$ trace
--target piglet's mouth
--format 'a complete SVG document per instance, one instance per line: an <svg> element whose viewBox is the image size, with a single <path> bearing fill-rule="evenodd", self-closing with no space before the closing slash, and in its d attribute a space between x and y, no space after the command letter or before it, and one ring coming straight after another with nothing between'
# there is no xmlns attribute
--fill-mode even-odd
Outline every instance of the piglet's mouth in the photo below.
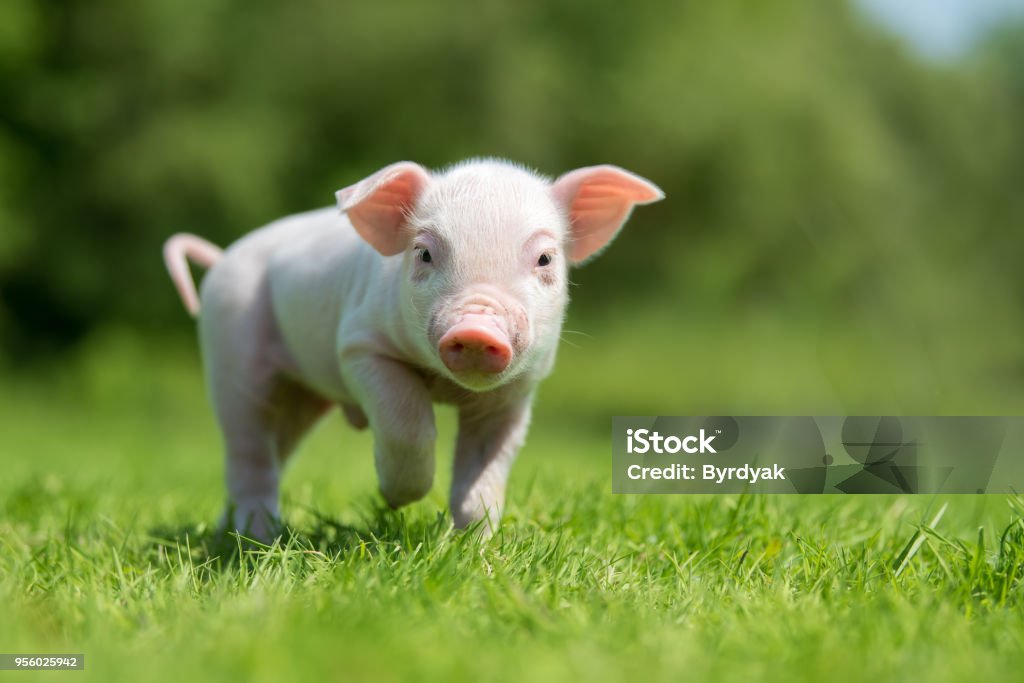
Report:
<svg viewBox="0 0 1024 683"><path fill-rule="evenodd" d="M457 377L474 376L483 379L495 379L509 368L514 355L513 344L495 315L470 313L463 316L443 334L438 344L438 353L445 366Z"/></svg>

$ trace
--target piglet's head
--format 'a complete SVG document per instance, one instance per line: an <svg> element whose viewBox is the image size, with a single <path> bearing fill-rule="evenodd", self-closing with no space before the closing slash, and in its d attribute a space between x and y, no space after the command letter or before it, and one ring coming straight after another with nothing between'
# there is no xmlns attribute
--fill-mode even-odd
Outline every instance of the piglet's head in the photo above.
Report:
<svg viewBox="0 0 1024 683"><path fill-rule="evenodd" d="M615 166L596 166L570 171L553 182L506 161L469 161L435 174L412 162L398 162L337 193L338 204L363 239L384 256L401 258L403 312L407 326L427 364L465 388L478 391L492 389L524 373L545 374L553 361L568 297L568 267L589 260L615 237L635 205L659 201L664 194L652 183Z"/></svg>

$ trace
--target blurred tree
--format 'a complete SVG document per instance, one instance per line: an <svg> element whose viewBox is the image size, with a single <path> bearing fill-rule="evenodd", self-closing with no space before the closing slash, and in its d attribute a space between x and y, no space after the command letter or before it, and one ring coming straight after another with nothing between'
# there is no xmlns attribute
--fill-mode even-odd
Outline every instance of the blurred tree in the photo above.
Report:
<svg viewBox="0 0 1024 683"><path fill-rule="evenodd" d="M700 307L775 307L779 310L869 309L888 299L895 307L942 317L951 303L1021 289L1019 269L1008 265L1024 244L1022 195L1015 186L1024 166L1022 33L1008 31L982 64L924 66L843 2L760 3L665 1L629 6L605 1L551 0L542 3L456 2L337 3L212 0L183 4L169 0L7 1L0 5L0 342L5 353L51 353L75 342L97 325L116 320L150 331L188 324L160 264L160 243L173 231L192 230L225 244L277 216L330 203L333 191L398 158L438 167L471 155L507 156L553 174L581 165L611 161L662 184L669 200L639 214L612 251L574 277L591 291L584 315L611 297L644 297L659 305Z"/></svg>

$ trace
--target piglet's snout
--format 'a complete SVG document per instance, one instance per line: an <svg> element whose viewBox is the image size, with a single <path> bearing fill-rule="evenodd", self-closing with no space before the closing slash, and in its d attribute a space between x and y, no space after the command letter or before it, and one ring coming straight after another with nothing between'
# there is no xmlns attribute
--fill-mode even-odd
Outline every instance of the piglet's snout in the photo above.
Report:
<svg viewBox="0 0 1024 683"><path fill-rule="evenodd" d="M443 335L439 342L439 354L446 367L454 373L464 373L468 372L498 374L505 370L512 360L513 350L507 335L495 321L494 316L485 314L470 314L464 316Z"/></svg>

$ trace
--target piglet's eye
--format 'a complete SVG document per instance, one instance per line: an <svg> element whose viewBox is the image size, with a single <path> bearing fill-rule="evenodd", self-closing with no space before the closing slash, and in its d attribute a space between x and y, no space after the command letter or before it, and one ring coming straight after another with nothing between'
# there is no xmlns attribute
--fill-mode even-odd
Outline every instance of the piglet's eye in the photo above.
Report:
<svg viewBox="0 0 1024 683"><path fill-rule="evenodd" d="M424 263L432 263L432 257L428 249L423 249L420 255L420 260Z"/></svg>
<svg viewBox="0 0 1024 683"><path fill-rule="evenodd" d="M547 267L551 262L551 256L545 253L540 256L538 260L537 265L541 267Z"/></svg>

